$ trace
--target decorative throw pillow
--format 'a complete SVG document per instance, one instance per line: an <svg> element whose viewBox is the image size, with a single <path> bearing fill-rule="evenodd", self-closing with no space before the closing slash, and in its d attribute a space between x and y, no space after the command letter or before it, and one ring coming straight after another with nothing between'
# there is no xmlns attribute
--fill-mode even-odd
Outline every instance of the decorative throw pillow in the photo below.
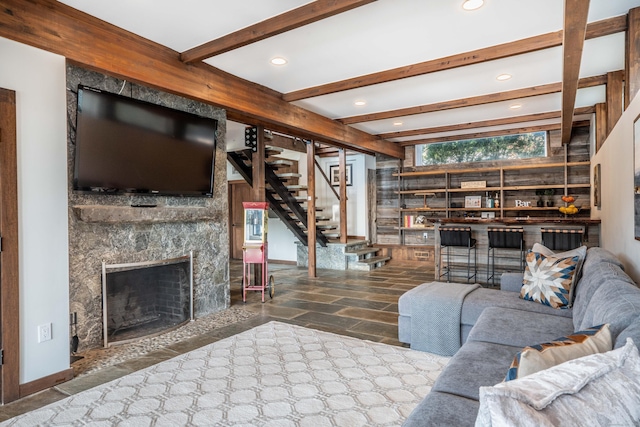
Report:
<svg viewBox="0 0 640 427"><path fill-rule="evenodd" d="M579 260L578 256L563 258L552 257L531 251L526 255L526 266L523 279L523 285L520 290L520 298L527 300L536 302L556 308L568 308L570 304L572 289L575 283L574 279Z"/></svg>
<svg viewBox="0 0 640 427"><path fill-rule="evenodd" d="M572 360L514 381L500 383L492 387L479 387L479 411L475 426L492 426L551 427L561 425L565 427L582 427L586 425L609 426L640 426L640 356L637 348L632 339L628 338L625 346L608 352L591 355Z"/></svg>
<svg viewBox="0 0 640 427"><path fill-rule="evenodd" d="M570 303L568 307L572 306L575 294L575 289L576 285L580 279L582 272L582 267L586 256L587 248L585 245L568 251L557 253L550 249L539 243L535 243L530 251L540 253L548 257L564 258L578 256L579 258L578 266L576 267L576 271L573 277L573 281L570 292L569 299Z"/></svg>
<svg viewBox="0 0 640 427"><path fill-rule="evenodd" d="M559 364L564 362L588 355L610 351L613 347L611 334L608 323L576 332L566 337L562 337L550 342L526 347L516 355L507 373L505 382L523 377Z"/></svg>

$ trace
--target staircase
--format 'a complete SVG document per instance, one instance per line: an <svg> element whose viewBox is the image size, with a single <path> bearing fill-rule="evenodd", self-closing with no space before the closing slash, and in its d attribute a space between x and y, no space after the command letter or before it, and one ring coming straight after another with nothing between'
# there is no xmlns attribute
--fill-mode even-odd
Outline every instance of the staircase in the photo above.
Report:
<svg viewBox="0 0 640 427"><path fill-rule="evenodd" d="M368 241L364 242L357 242L351 245L348 245L345 249L345 254L347 265L347 269L352 270L369 271L383 266L392 257L382 256L377 254L380 249L370 246Z"/></svg>
<svg viewBox="0 0 640 427"><path fill-rule="evenodd" d="M288 228L304 246L308 246L307 229L307 211L304 205L307 200L307 196L300 196L298 192L306 192L307 186L296 184L301 175L287 172L278 174L278 169L294 165L291 160L281 159L273 156L280 154L283 150L272 147L265 147L265 176L267 185L266 190L266 198L269 203L270 209ZM249 185L253 185L252 172L252 149L233 151L227 153L228 160L241 175ZM316 240L319 245L326 248L330 238L340 237L335 232L336 226L331 224L323 223L331 218L316 214Z"/></svg>
<svg viewBox="0 0 640 427"><path fill-rule="evenodd" d="M278 148L266 146L265 153L266 200L269 204L270 210L282 221L298 240L298 266L307 266L308 262L307 213L307 186L298 184L301 174L288 171L293 165L294 161L276 157L284 151ZM316 208L316 240L319 246L316 253L316 264L317 268L369 271L382 266L391 258L377 255L379 249L371 247L367 240L353 241L345 244L338 241L340 235L335 224L330 223L331 218L322 214L322 208ZM228 152L227 157L229 161L249 185L253 185L252 172L252 148Z"/></svg>

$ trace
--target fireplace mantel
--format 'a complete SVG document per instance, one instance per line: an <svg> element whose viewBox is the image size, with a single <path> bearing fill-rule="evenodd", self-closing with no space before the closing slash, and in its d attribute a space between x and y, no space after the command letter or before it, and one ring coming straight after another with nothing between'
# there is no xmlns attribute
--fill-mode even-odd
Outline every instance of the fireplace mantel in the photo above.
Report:
<svg viewBox="0 0 640 427"><path fill-rule="evenodd" d="M216 212L210 208L189 206L185 207L164 206L154 207L142 207L99 205L74 205L72 209L78 220L87 223L104 223L108 224L127 223L154 223L187 222L214 220L216 216Z"/></svg>

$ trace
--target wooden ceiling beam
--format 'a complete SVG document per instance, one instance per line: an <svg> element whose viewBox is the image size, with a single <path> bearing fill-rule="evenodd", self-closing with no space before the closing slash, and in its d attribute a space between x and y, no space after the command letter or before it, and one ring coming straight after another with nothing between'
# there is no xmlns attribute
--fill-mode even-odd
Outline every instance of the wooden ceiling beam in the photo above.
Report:
<svg viewBox="0 0 640 427"><path fill-rule="evenodd" d="M512 42L432 60L339 81L287 93L283 95L283 99L289 102L358 88L431 73L475 64L550 48L562 45L563 31L557 31ZM627 15L623 15L589 24L586 35L587 39L595 38L625 31L627 27Z"/></svg>
<svg viewBox="0 0 640 427"><path fill-rule="evenodd" d="M446 110L487 104L512 100L561 92L562 88L562 83L553 83L549 84L514 90L471 97L400 109L348 117L337 119L344 124L351 124L413 115ZM580 79L579 86L581 88L590 87L607 83L607 75L601 76L588 77L584 79Z"/></svg>
<svg viewBox="0 0 640 427"><path fill-rule="evenodd" d="M180 59L186 63L190 63L212 57L259 41L344 12L371 3L377 0L317 0L313 2L247 27L188 50L180 54Z"/></svg>
<svg viewBox="0 0 640 427"><path fill-rule="evenodd" d="M436 133L449 132L497 126L527 122L560 118L560 111L553 112L538 113L528 115L511 117L458 124L402 131L391 132L377 135L386 139L424 135Z"/></svg>
<svg viewBox="0 0 640 427"><path fill-rule="evenodd" d="M283 101L280 93L229 74L203 63L187 64L182 63L177 52L107 23L54 0L4 0L0 17L0 36L58 54L81 66L226 109L228 117L243 123L263 125L267 128L307 138L347 147L359 152L382 153L395 158L404 158L404 151L397 145Z"/></svg>
<svg viewBox="0 0 640 427"><path fill-rule="evenodd" d="M563 144L568 144L571 139L575 102L578 88L579 74L586 32L589 6L590 0L565 0L564 9L563 54L563 65L561 123L561 140Z"/></svg>
<svg viewBox="0 0 640 427"><path fill-rule="evenodd" d="M447 132L498 126L535 121L554 119L561 117L561 111L555 111L551 112L537 113L527 115L488 120L435 127L400 131L378 134L376 135L384 139L389 139L423 135L435 133ZM594 107L585 107L574 110L575 116L586 114L590 114L596 111Z"/></svg>

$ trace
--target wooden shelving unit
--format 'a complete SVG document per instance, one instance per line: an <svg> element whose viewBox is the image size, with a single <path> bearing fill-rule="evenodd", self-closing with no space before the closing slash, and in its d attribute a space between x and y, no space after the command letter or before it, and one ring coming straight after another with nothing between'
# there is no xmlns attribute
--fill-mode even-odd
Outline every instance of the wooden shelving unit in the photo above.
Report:
<svg viewBox="0 0 640 427"><path fill-rule="evenodd" d="M422 215L424 220L459 218L468 215L478 218L481 212L491 212L495 214L495 221L534 216L544 219L560 218L559 207L565 204L559 199L563 195L578 195L581 208L580 213L572 218L587 218L590 207L590 182L583 182L589 180L590 162L567 162L567 153L565 148L565 162L536 163L477 168L425 170L417 171L399 171L392 175L398 179L397 191L399 211L398 230L401 245L405 243L405 234L423 231L425 227L407 227L406 217L411 215L415 218ZM482 196L482 206L485 206L487 193L499 200L499 207L482 207L464 208L465 196ZM554 190L554 206L536 206L537 190ZM460 188L463 181L486 181L486 187ZM517 199L530 206L514 206ZM579 173L571 173L574 168L583 168Z"/></svg>

